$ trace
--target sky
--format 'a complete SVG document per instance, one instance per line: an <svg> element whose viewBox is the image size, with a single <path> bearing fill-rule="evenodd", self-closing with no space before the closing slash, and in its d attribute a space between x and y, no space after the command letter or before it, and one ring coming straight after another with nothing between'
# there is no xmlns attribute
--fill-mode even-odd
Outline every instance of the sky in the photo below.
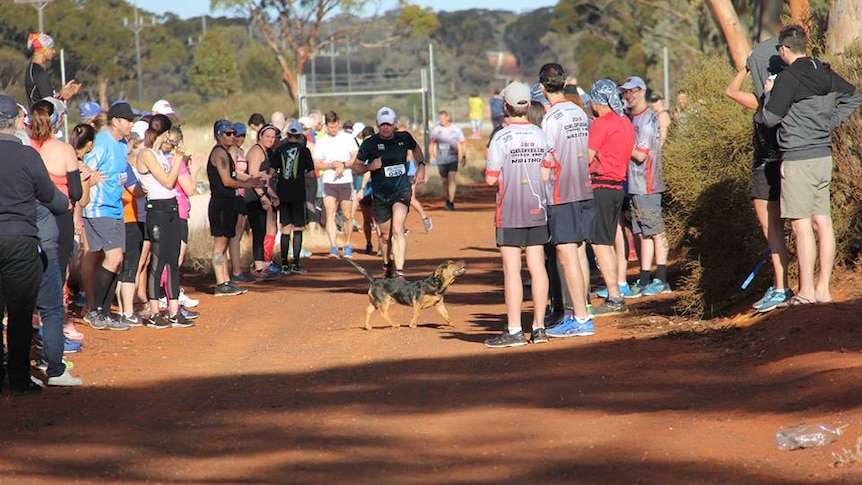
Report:
<svg viewBox="0 0 862 485"><path fill-rule="evenodd" d="M528 2L502 2L498 0L412 0L411 3L424 7L432 7L437 11L443 11L464 10L474 8L501 8L501 5L509 3L502 8L514 11L526 11L538 8L557 5L558 0L532 0ZM175 0L137 0L136 4L140 7L159 14L170 11L184 18L196 17L205 14L213 14L209 10L210 0L187 0L179 2ZM383 11L389 6L395 6L397 1L383 1ZM215 12L216 15L223 15L227 12ZM518 5L528 4L528 7Z"/></svg>

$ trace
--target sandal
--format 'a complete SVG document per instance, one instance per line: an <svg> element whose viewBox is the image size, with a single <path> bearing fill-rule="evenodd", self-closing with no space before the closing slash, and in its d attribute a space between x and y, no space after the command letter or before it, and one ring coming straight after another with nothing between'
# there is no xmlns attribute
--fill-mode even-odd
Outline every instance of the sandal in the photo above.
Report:
<svg viewBox="0 0 862 485"><path fill-rule="evenodd" d="M810 300L806 298L802 297L798 295L794 295L794 296L785 302L779 305L779 307L785 307L805 305L809 305L815 303Z"/></svg>

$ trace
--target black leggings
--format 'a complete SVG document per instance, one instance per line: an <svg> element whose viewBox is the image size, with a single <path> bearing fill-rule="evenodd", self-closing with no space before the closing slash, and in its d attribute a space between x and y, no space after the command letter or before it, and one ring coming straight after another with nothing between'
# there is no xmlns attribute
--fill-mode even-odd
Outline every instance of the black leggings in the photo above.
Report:
<svg viewBox="0 0 862 485"><path fill-rule="evenodd" d="M63 214L57 215L55 217L59 232L58 245L58 260L60 272L64 285L66 281L68 264L74 248L74 219L73 212L70 210Z"/></svg>
<svg viewBox="0 0 862 485"><path fill-rule="evenodd" d="M180 272L178 264L181 245L181 234L182 228L176 199L148 200L146 224L151 243L151 256L148 269L147 296L149 300L158 299L162 272L166 267L168 272L167 285L167 295L170 300L178 300Z"/></svg>
<svg viewBox="0 0 862 485"><path fill-rule="evenodd" d="M255 261L264 261L264 242L266 234L267 220L267 213L260 201L251 202L246 204L248 221L252 234L252 245L253 257Z"/></svg>

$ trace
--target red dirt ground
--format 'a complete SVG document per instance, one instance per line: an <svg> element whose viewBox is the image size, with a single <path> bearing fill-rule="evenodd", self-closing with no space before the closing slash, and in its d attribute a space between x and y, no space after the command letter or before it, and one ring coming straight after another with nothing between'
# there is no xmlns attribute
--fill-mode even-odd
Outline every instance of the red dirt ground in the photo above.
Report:
<svg viewBox="0 0 862 485"><path fill-rule="evenodd" d="M317 255L305 261L309 274L253 285L248 295L217 299L207 294L212 281L190 274L185 287L202 300L197 328L158 331L142 328L126 332L98 332L85 327L85 352L70 356L86 386L75 389L48 388L40 397L0 397L0 483L390 483L747 484L862 484L862 465L834 467L833 453L853 447L862 433L862 334L859 275L842 275L834 304L792 308L756 318L745 312L733 320L694 322L674 317L669 310L673 295L635 301L626 317L597 320L597 335L505 350L486 349L481 342L503 328L502 274L492 228L493 191L476 187L455 213L442 211L440 202L430 204L435 228L426 235L414 215L410 216L408 276L424 276L442 259L466 258L469 272L448 291L447 306L457 325L446 329L436 311L424 310L419 328L387 329L378 314L372 331L361 330L368 283L346 263ZM822 448L788 452L777 451L773 437L780 428L805 422L848 427L837 442ZM379 259L362 255L359 263L377 272ZM392 315L406 325L411 311L399 306Z"/></svg>

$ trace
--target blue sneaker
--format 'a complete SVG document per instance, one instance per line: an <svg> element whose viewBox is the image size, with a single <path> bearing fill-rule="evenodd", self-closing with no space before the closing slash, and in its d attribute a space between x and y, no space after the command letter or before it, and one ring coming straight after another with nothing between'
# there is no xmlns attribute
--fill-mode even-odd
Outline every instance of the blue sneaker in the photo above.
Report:
<svg viewBox="0 0 862 485"><path fill-rule="evenodd" d="M603 287L593 292L594 296L598 298L608 298L608 292L607 288Z"/></svg>
<svg viewBox="0 0 862 485"><path fill-rule="evenodd" d="M592 320L582 323L578 322L574 316L566 316L560 324L550 329L547 329L547 335L556 338L563 338L579 336L587 336L595 334Z"/></svg>
<svg viewBox="0 0 862 485"><path fill-rule="evenodd" d="M775 291L773 286L770 286L766 291L761 299L752 304L752 308L759 310L762 305L766 302L770 300L772 296L774 291Z"/></svg>
<svg viewBox="0 0 862 485"><path fill-rule="evenodd" d="M80 352L82 349L82 343L73 341L67 338L64 338L64 354L68 354Z"/></svg>
<svg viewBox="0 0 862 485"><path fill-rule="evenodd" d="M347 259L352 259L353 257L353 250L352 246L348 245L347 244L344 248L343 253L343 257Z"/></svg>
<svg viewBox="0 0 862 485"><path fill-rule="evenodd" d="M329 258L337 258L339 257L338 248L334 246L332 246L330 251L328 255Z"/></svg>
<svg viewBox="0 0 862 485"><path fill-rule="evenodd" d="M625 298L633 299L641 297L643 294L641 289L639 286L635 287L630 286L628 283L620 283L619 288L620 294Z"/></svg>
<svg viewBox="0 0 862 485"><path fill-rule="evenodd" d="M647 296L656 295L664 293L670 293L671 289L669 284L658 279L654 279L644 290L643 288L642 294Z"/></svg>
<svg viewBox="0 0 862 485"><path fill-rule="evenodd" d="M275 275L279 275L283 272L281 266L272 261L270 261L265 267L269 272Z"/></svg>
<svg viewBox="0 0 862 485"><path fill-rule="evenodd" d="M790 299L792 295L792 292L788 290L780 291L772 290L768 298L759 306L757 308L757 313L766 313L778 307L783 303Z"/></svg>
<svg viewBox="0 0 862 485"><path fill-rule="evenodd" d="M312 256L313 253L310 251L305 249L301 249L300 253L300 257L303 258L307 258L311 256Z"/></svg>

